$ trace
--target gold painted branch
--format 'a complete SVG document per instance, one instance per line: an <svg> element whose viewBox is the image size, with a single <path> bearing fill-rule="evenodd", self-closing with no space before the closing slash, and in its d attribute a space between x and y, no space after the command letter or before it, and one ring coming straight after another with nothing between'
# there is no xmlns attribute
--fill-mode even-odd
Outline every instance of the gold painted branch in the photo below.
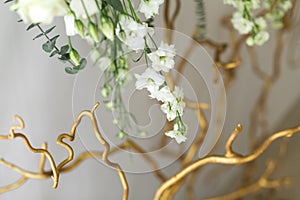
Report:
<svg viewBox="0 0 300 200"><path fill-rule="evenodd" d="M263 153L269 146L273 142L278 139L282 138L291 137L296 133L300 131L300 126L293 128L275 133L266 139L253 153L246 156L242 156L229 149L231 148L226 147L227 153L223 156L210 156L200 159L189 165L173 176L161 185L158 189L155 195L154 200L161 200L164 193L168 188L172 187L177 184L188 175L192 172L198 169L207 164L212 163L219 164L234 165L238 165L250 162L254 160L258 157L263 154ZM231 136L227 144L232 144L236 136ZM241 128L238 128L240 124L232 134L237 135L241 130Z"/></svg>

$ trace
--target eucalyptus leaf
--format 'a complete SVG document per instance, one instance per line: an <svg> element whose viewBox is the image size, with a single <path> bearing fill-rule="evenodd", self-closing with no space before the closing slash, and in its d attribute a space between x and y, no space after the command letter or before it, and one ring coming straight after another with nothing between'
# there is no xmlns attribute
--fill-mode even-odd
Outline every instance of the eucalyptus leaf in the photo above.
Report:
<svg viewBox="0 0 300 200"><path fill-rule="evenodd" d="M78 73L78 70L76 69L74 69L70 67L66 67L65 69L66 73L70 74L74 74Z"/></svg>
<svg viewBox="0 0 300 200"><path fill-rule="evenodd" d="M12 1L14 0L7 0L3 3L7 3Z"/></svg>
<svg viewBox="0 0 300 200"><path fill-rule="evenodd" d="M29 25L26 30L27 31L35 27L37 24L33 23Z"/></svg>
<svg viewBox="0 0 300 200"><path fill-rule="evenodd" d="M49 57L53 57L55 55L59 53L59 51L55 50L49 55Z"/></svg>
<svg viewBox="0 0 300 200"><path fill-rule="evenodd" d="M59 54L62 55L66 54L67 53L69 49L69 45L65 45L61 47L60 50Z"/></svg>
<svg viewBox="0 0 300 200"><path fill-rule="evenodd" d="M54 36L54 37L50 39L50 41L56 43L56 41L60 35L58 35Z"/></svg>
<svg viewBox="0 0 300 200"><path fill-rule="evenodd" d="M83 57L80 61L79 69L81 70L85 68L87 64L87 60L84 58Z"/></svg>
<svg viewBox="0 0 300 200"><path fill-rule="evenodd" d="M113 8L122 13L125 13L124 10L123 6L120 0L105 0L105 2L106 2L113 7Z"/></svg>
<svg viewBox="0 0 300 200"><path fill-rule="evenodd" d="M64 62L70 59L69 54L70 53L65 53L67 54L64 54L57 58Z"/></svg>
<svg viewBox="0 0 300 200"><path fill-rule="evenodd" d="M56 26L54 26L48 29L44 32L45 35L51 32Z"/></svg>
<svg viewBox="0 0 300 200"><path fill-rule="evenodd" d="M42 49L46 52L48 53L52 52L53 48L54 50L55 44L54 42L48 42L50 41L47 42L42 45Z"/></svg>
<svg viewBox="0 0 300 200"><path fill-rule="evenodd" d="M39 34L32 39L35 40L39 38L45 34L43 33L41 33Z"/></svg>

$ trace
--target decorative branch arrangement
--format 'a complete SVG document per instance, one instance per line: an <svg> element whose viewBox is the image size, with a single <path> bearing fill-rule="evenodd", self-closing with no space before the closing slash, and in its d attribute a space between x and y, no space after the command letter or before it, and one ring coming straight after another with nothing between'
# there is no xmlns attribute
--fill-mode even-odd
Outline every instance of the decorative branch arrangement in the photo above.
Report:
<svg viewBox="0 0 300 200"><path fill-rule="evenodd" d="M82 111L78 116L69 133L60 134L57 139L57 144L63 147L69 152L68 157L58 164L55 163L52 155L47 149L47 144L43 143L41 148L33 148L28 139L24 134L16 132L21 130L25 127L23 119L19 116L15 116L15 120L20 124L10 127L10 135L0 135L0 140L11 140L19 138L23 139L24 142L29 151L34 153L41 154L39 169L39 172L32 172L21 168L0 158L0 164L1 164L21 174L22 176L18 181L10 185L0 188L0 194L16 188L24 184L27 179L46 179L51 177L53 180L53 188L57 188L59 181L59 174L65 172L72 170L85 160L90 158L99 157L108 165L115 169L118 172L123 189L123 200L128 199L128 195L129 187L127 183L126 177L120 166L116 163L109 161L108 154L117 153L118 149L122 149L131 148L140 153L145 152L142 148L129 139L115 149L110 150L110 145L103 137L99 130L98 125L94 111L99 106L98 102L91 111ZM300 126L275 133L268 138L252 153L246 156L242 156L232 150L232 145L235 139L242 130L242 126L238 125L229 138L226 144L226 154L222 156L208 156L185 165L182 170L171 178L167 178L159 171L154 172L157 178L164 183L158 188L158 189L154 199L168 199L172 196L166 191L171 190L175 187L180 187L184 178L191 173L210 163L232 165L238 165L250 162L254 160L258 157L263 154L266 149L276 140L286 137L291 137L300 131ZM77 128L84 117L87 117L92 125L94 134L98 140L106 149L102 152L94 151L81 153L74 161L74 152L72 146L62 140L66 139L71 142L75 139L76 131ZM226 197L241 197L246 194L264 188L278 188L282 183L285 184L290 183L290 179L286 178L274 181L267 180L274 168L274 162L269 162L268 168L257 183L241 189L233 193L226 195ZM44 170L45 160L47 158L51 166L51 171ZM149 157L145 157L146 161L155 168L156 163ZM189 160L189 154L192 149L190 150L183 160ZM222 197L212 199L221 199Z"/></svg>
<svg viewBox="0 0 300 200"><path fill-rule="evenodd" d="M154 196L154 200L168 200L173 198L181 187L187 186L186 199L191 200L195 198L193 189L200 170L208 164L237 165L245 164L246 168L243 178L243 185L235 191L227 194L206 199L236 199L266 189L276 189L283 185L292 183L292 178L285 178L274 180L270 178L284 153L287 143L283 138L289 138L300 131L300 126L278 132L270 135L267 112L267 100L272 87L279 78L280 74L284 34L292 29L296 4L296 0L224 0L224 4L232 5L236 10L232 16L225 17L222 22L223 27L229 31L231 37L228 43L221 43L209 38L206 29L205 5L203 0L196 0L198 21L192 37L198 43L213 51L213 58L216 67L224 73L224 82L226 90L230 90L230 86L235 80L235 70L244 63L241 53L242 46L246 45L252 68L254 73L263 83L260 94L250 116L249 142L250 147L248 155L242 155L233 150L232 146L238 135L242 130L242 125L238 124L227 140L224 155L211 155L198 159L197 153L203 143L208 131L209 122L204 111L212 106L206 103L189 101L179 84L182 73L187 66L187 60L181 59L175 64L176 48L172 43L174 39L172 31L176 28L175 23L180 11L183 1L157 0L141 0L138 7L130 0L56 0L52 1L20 0L9 0L4 3L13 2L11 9L18 13L22 21L29 24L27 31L36 28L41 32L33 40L43 37L47 39L42 48L51 58L55 56L68 65L64 70L70 74L77 74L87 66L87 59L80 56L78 52L72 44L73 36L77 34L91 46L91 57L95 65L99 66L105 78L100 92L105 100L105 106L112 111L116 111L117 115L113 122L119 129L118 136L123 143L112 149L98 129L102 122L97 122L95 114L98 103L90 110L82 111L75 120L70 132L59 135L56 143L68 151L68 156L59 163L55 163L54 157L47 148L47 143L43 143L40 148L34 148L27 137L20 132L24 127L24 120L20 117L15 115L15 121L20 124L10 127L10 135L0 135L0 140L12 140L20 138L30 152L41 155L38 172L29 171L0 158L0 164L9 168L22 175L19 180L11 184L0 188L0 194L18 188L29 179L53 179L53 188L58 187L60 174L73 170L88 158L101 158L103 162L115 169L119 176L123 191L122 199L126 200L131 189L127 182L126 175L119 164L110 161L109 156L117 153L122 149L130 149L142 155L147 164L153 168L153 174L161 183ZM158 163L140 145L130 138L131 124L135 119L124 105L122 93L126 85L134 76L136 80L135 85L137 90L147 89L150 98L158 101L167 121L163 129L164 135L174 139L179 144L185 142L188 136L188 127L183 120L184 110L189 109L193 110L201 128L188 150L177 161L182 165L177 173L169 178L158 169ZM92 125L93 132L100 144L104 146L104 151L86 151L75 157L71 143L75 138L77 128L85 116ZM268 23L277 31L272 72L270 76L260 66L254 46L261 46L269 40ZM251 180L257 158L263 154L273 142L282 138L280 150L277 161L269 160L265 171L258 180ZM58 48L57 41L60 35L50 36L55 27L44 30L41 25L52 23L53 18L64 16L68 43ZM164 41L157 44L153 37L155 30L153 26L154 16L158 14L160 5L164 5L163 16L166 29ZM146 70L141 74L130 75L130 56L133 52L141 54L133 62L139 62L143 59L146 65ZM194 42L185 51L184 58L188 58L195 48ZM136 124L132 124L140 135L147 134ZM36 15L32 9L37 9L45 15ZM166 142L166 137L162 137L160 146L164 146ZM50 163L51 169L45 169L46 159ZM224 58L224 54L230 49L228 60ZM171 14L171 4L176 6ZM172 70L176 70L178 75L171 74ZM219 81L216 75L215 82Z"/></svg>

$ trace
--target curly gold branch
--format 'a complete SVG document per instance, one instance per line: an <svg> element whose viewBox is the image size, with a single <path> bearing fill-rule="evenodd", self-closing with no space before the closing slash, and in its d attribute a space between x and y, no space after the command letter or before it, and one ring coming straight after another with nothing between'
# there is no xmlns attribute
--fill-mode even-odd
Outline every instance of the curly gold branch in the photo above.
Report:
<svg viewBox="0 0 300 200"><path fill-rule="evenodd" d="M264 174L260 177L258 181L250 185L237 190L231 193L218 197L210 198L206 198L206 200L214 200L233 199L237 199L245 196L249 194L257 192L262 189L276 189L282 185L285 184L290 184L292 180L291 178L283 178L276 180L269 180L269 177L272 173L275 167L274 162L270 161Z"/></svg>
<svg viewBox="0 0 300 200"><path fill-rule="evenodd" d="M242 156L237 154L233 152L236 156L232 156L228 157L225 155L231 155L230 152L225 152L227 153L223 156L209 156L198 160L191 164L187 166L182 170L162 184L158 189L155 195L154 200L159 200L163 199L161 198L164 192L169 188L175 185L189 174L192 172L209 163L221 164L232 165L248 163L248 162L252 161L262 154L269 146L272 142L280 138L290 137L294 135L296 133L300 131L300 126L297 126L297 127L282 131L276 133L267 138L253 153L246 156ZM236 137L232 137L232 143L235 138Z"/></svg>
<svg viewBox="0 0 300 200"><path fill-rule="evenodd" d="M15 120L19 121L19 125L12 126L10 129L10 135L4 136L0 135L0 139L4 139L9 140L17 138L22 138L26 146L30 151L34 153L38 153L42 155L40 160L38 173L25 170L11 163L4 160L5 159L0 159L0 164L1 164L23 175L21 179L12 185L1 188L1 191L6 191L19 186L24 183L26 179L30 178L37 179L45 179L49 177L49 176L53 177L53 187L56 188L58 184L59 174L62 171L66 171L73 168L71 167L64 169L64 167L73 160L74 156L74 151L70 145L63 141L65 139L72 141L75 139L76 130L80 123L83 117L88 117L91 121L94 133L99 141L105 148L101 155L103 161L108 165L116 169L119 175L123 188L123 200L128 200L128 186L127 181L125 175L120 166L116 163L111 162L108 158L108 155L110 151L110 146L100 133L94 112L97 107L98 107L99 103L96 103L92 110L90 111L85 110L80 113L72 127L70 134L64 133L58 136L57 143L68 151L68 157L56 166L55 162L51 154L47 150L47 145L45 142L42 146L42 148L38 149L32 147L27 137L20 133L15 133L15 130L20 130L24 129L24 122L22 118L18 116L15 116ZM49 161L51 166L52 171L44 171L45 159L46 157ZM78 158L83 160L83 157ZM76 162L79 163L80 159Z"/></svg>
<svg viewBox="0 0 300 200"><path fill-rule="evenodd" d="M119 164L112 162L108 159L108 155L110 151L110 146L109 144L104 138L100 132L98 126L94 112L95 110L99 105L99 103L96 103L94 107L91 111L86 110L81 112L77 118L71 129L71 130L70 134L62 134L58 137L57 142L60 145L66 148L69 152L69 156L63 161L58 165L58 169L60 169L67 164L73 159L74 155L74 153L72 147L67 144L68 143L63 142L63 139L69 139L67 140L72 141L74 140L76 131L82 119L82 118L87 117L89 118L92 125L93 131L96 137L100 143L104 146L104 150L102 154L102 160L108 165L112 167L117 170L118 173L123 187L123 200L127 200L128 198L128 192L129 190L127 181L124 173L119 165Z"/></svg>
<svg viewBox="0 0 300 200"><path fill-rule="evenodd" d="M59 174L54 160L51 154L46 150L42 148L38 149L37 148L33 148L30 143L26 136L20 133L15 133L15 130L21 130L25 127L23 119L19 116L15 114L14 119L14 120L19 122L19 125L12 126L10 129L10 135L6 136L0 136L0 139L6 139L11 140L19 137L19 138L23 139L24 142L26 146L31 152L40 154L44 154L44 156L46 156L50 163L52 171L53 184L53 188L56 188L58 184ZM21 169L15 166L4 161L4 159L1 159L0 162L1 163L15 170L24 175L24 176L28 178L31 178L42 175L40 174L32 173Z"/></svg>
<svg viewBox="0 0 300 200"><path fill-rule="evenodd" d="M28 178L24 176L22 176L19 180L10 185L5 186L0 188L0 194L5 193L3 192L7 192L14 189L15 189L19 187L26 182Z"/></svg>

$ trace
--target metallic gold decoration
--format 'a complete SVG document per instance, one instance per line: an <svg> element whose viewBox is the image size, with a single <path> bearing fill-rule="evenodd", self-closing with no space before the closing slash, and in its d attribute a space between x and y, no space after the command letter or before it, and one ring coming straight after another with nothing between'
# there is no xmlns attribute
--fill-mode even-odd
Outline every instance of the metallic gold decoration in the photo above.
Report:
<svg viewBox="0 0 300 200"><path fill-rule="evenodd" d="M209 198L205 199L208 200L216 200L233 199L237 199L245 196L251 193L253 193L258 191L261 189L268 189L273 188L275 189L279 187L284 184L286 185L291 183L292 179L290 178L284 178L276 180L269 180L269 177L272 173L275 167L275 166L274 162L270 161L264 174L260 177L258 181L250 185L240 189L228 194L219 197Z"/></svg>
<svg viewBox="0 0 300 200"><path fill-rule="evenodd" d="M15 115L15 119L20 123L20 125L12 126L10 129L10 135L6 136L0 136L0 139L4 139L9 140L19 137L23 139L26 146L31 152L36 153L42 154L42 155L39 167L39 172L32 172L24 170L17 166L8 162L3 159L0 160L0 164L2 164L23 175L23 178L14 184L1 188L0 190L2 193L15 188L19 186L24 183L26 179L30 178L35 179L47 179L50 175L53 179L53 187L56 188L58 184L59 176L60 171L67 171L62 169L73 160L74 156L74 151L70 145L63 141L65 139L72 141L75 139L76 130L80 123L83 117L88 117L92 123L93 131L95 135L99 141L105 148L101 155L102 160L108 165L114 168L118 172L123 188L123 200L128 199L128 186L127 181L125 175L120 166L116 163L111 162L108 158L108 155L110 151L110 146L108 142L103 138L99 130L98 126L94 112L99 105L97 102L94 107L90 112L86 110L81 112L73 125L69 134L65 133L58 136L57 140L57 144L65 148L69 153L67 158L57 165L56 165L54 160L51 154L46 149L46 144L42 144L42 148L38 149L32 147L29 141L26 136L20 133L15 133L16 130L20 130L24 129L24 122L21 117ZM47 157L50 163L52 171L51 172L47 172L43 169L45 161L45 157ZM73 169L70 167L67 169Z"/></svg>
<svg viewBox="0 0 300 200"><path fill-rule="evenodd" d="M198 160L190 164L184 168L179 172L170 178L159 187L155 195L154 200L163 200L162 196L167 189L177 184L188 175L192 172L207 164L212 163L219 164L234 165L238 165L250 162L254 160L264 152L269 146L272 142L278 139L292 136L296 133L300 131L300 126L282 131L274 134L269 137L252 153L246 156L242 156L235 152L231 149L231 145L234 141L236 137L241 130L241 125L238 125L231 135L227 142L226 147L226 154L223 156L209 156Z"/></svg>

